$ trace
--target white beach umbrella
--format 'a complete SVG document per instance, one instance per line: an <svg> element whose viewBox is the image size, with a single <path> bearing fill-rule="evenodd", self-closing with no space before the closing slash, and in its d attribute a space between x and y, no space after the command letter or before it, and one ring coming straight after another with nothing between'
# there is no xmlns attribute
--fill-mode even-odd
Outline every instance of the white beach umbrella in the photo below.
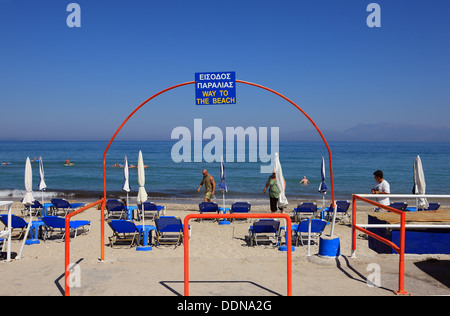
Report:
<svg viewBox="0 0 450 316"><path fill-rule="evenodd" d="M39 189L42 193L42 206L44 203L44 194L43 192L46 188L47 187L44 179L44 169L42 157L40 155L39 160L39 166L40 180Z"/></svg>
<svg viewBox="0 0 450 316"><path fill-rule="evenodd" d="M33 196L32 189L32 172L31 163L29 158L28 156L26 160L25 171L25 177L24 181L26 193L24 198L22 202L24 205L28 205L32 204L35 200Z"/></svg>
<svg viewBox="0 0 450 316"><path fill-rule="evenodd" d="M424 195L426 190L426 184L420 156L418 155L415 159L414 166L413 171L414 169L414 182L413 193L415 194ZM426 198L419 198L417 202L417 210L419 209L423 209L428 208L429 204Z"/></svg>
<svg viewBox="0 0 450 316"><path fill-rule="evenodd" d="M138 203L142 204L143 225L145 229L144 216L144 202L147 201L148 196L144 186L145 186L145 171L142 153L143 152L139 151L138 164L138 180L139 188L138 192L137 201Z"/></svg>
<svg viewBox="0 0 450 316"><path fill-rule="evenodd" d="M128 165L127 156L125 156L124 161L124 169L123 174L124 172L124 177L125 181L123 186L122 189L123 191L127 192L127 207L129 204L128 199L128 195L131 190L129 184L129 169Z"/></svg>
<svg viewBox="0 0 450 316"><path fill-rule="evenodd" d="M278 205L280 208L284 208L288 205L288 201L285 195L285 183L282 170L281 164L280 162L278 153L275 153L275 165L274 169L275 169L277 185L279 190L279 196Z"/></svg>
<svg viewBox="0 0 450 316"><path fill-rule="evenodd" d="M32 224L32 220L31 205L35 200L33 196L32 189L32 172L31 163L29 157L27 157L25 167L25 174L24 181L26 193L24 199L23 197L22 203L29 206L30 218L24 238L20 251L18 255L18 259L20 259L22 254L23 248L27 240L30 229Z"/></svg>

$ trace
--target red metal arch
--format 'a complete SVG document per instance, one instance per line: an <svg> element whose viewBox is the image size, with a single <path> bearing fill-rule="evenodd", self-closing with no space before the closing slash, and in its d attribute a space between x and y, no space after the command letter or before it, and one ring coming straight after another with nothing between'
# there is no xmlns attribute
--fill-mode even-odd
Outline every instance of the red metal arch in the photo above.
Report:
<svg viewBox="0 0 450 316"><path fill-rule="evenodd" d="M116 136L131 117L144 105L156 97L166 92L174 89L180 87L192 84L195 84L195 81L191 81L179 84L178 84L165 89L155 94L146 100L135 109L124 121L118 128L109 142L104 152L103 157L103 175L104 195L101 210L101 261L104 261L104 210L106 203L106 156L109 149ZM332 205L335 205L334 186L333 177L332 160L331 151L327 142L321 131L309 115L306 114L298 105L288 98L274 90L261 85L245 81L240 80L236 80L236 82L245 84L257 87L266 90L275 94L286 100L294 106L311 122L318 132L322 139L328 151L329 158L330 178L332 198Z"/></svg>

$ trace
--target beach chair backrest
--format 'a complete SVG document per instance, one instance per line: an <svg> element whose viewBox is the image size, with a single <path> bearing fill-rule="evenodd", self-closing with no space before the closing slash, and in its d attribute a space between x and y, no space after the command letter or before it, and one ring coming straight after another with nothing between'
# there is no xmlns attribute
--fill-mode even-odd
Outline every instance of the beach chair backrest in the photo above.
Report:
<svg viewBox="0 0 450 316"><path fill-rule="evenodd" d="M212 202L201 202L199 205L200 212L218 212L218 205L216 203Z"/></svg>
<svg viewBox="0 0 450 316"><path fill-rule="evenodd" d="M114 231L118 233L133 233L138 231L137 227L133 221L121 220L112 220L108 222L108 223L113 231Z"/></svg>
<svg viewBox="0 0 450 316"><path fill-rule="evenodd" d="M155 204L151 202L144 202L144 211L158 211L158 209L156 205L157 204ZM139 210L142 210L142 204L138 204L140 205L137 205Z"/></svg>
<svg viewBox="0 0 450 316"><path fill-rule="evenodd" d="M430 201L429 206L426 210L438 210L440 206L440 203L435 203L431 202Z"/></svg>
<svg viewBox="0 0 450 316"><path fill-rule="evenodd" d="M256 233L275 233L279 232L280 222L272 219L261 219L253 223L253 232Z"/></svg>
<svg viewBox="0 0 450 316"><path fill-rule="evenodd" d="M297 212L316 212L317 210L317 205L315 203L305 202L300 205L297 206Z"/></svg>
<svg viewBox="0 0 450 316"><path fill-rule="evenodd" d="M53 199L51 199L51 203L57 208L69 208L71 207L70 203L63 199L59 199L55 198Z"/></svg>
<svg viewBox="0 0 450 316"><path fill-rule="evenodd" d="M402 210L400 211L405 211L407 206L407 204L403 202L393 202L395 203L391 203L389 206L395 209Z"/></svg>
<svg viewBox="0 0 450 316"><path fill-rule="evenodd" d="M236 212L241 213L250 212L251 207L250 203L246 202L236 202L232 204L231 210L232 212Z"/></svg>
<svg viewBox="0 0 450 316"><path fill-rule="evenodd" d="M65 229L65 219L61 217L55 216L45 216L41 218L42 220L46 225L50 227L55 228Z"/></svg>
<svg viewBox="0 0 450 316"><path fill-rule="evenodd" d="M106 209L109 211L121 211L125 210L125 206L122 201L116 200L107 200L106 205Z"/></svg>
<svg viewBox="0 0 450 316"><path fill-rule="evenodd" d="M35 208L39 209L37 208L42 208L42 207L41 203L37 200L36 199L33 203L32 205L31 203L31 208Z"/></svg>
<svg viewBox="0 0 450 316"><path fill-rule="evenodd" d="M324 220L318 219L312 219L311 226L311 232L314 233L319 233L323 232L324 229L327 224L328 223ZM298 232L300 232L307 233L309 230L309 220L303 220L298 227Z"/></svg>
<svg viewBox="0 0 450 316"><path fill-rule="evenodd" d="M337 212L347 212L349 208L350 204L348 201L336 201L337 208Z"/></svg>
<svg viewBox="0 0 450 316"><path fill-rule="evenodd" d="M11 214L11 228L24 228L28 225L24 219L20 217L13 214ZM7 226L9 226L8 219L8 215L6 214L2 214L1 216L0 214L1 221Z"/></svg>
<svg viewBox="0 0 450 316"><path fill-rule="evenodd" d="M181 219L177 217L171 216L162 216L160 217L155 219L155 223L156 227L159 232L181 232L183 231L183 227Z"/></svg>

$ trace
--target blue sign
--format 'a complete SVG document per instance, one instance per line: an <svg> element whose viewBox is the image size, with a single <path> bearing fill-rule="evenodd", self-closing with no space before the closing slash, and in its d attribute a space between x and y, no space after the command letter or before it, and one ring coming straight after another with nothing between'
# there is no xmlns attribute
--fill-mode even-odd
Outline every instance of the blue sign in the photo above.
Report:
<svg viewBox="0 0 450 316"><path fill-rule="evenodd" d="M199 105L236 104L235 72L214 72L212 73L195 73L196 104Z"/></svg>

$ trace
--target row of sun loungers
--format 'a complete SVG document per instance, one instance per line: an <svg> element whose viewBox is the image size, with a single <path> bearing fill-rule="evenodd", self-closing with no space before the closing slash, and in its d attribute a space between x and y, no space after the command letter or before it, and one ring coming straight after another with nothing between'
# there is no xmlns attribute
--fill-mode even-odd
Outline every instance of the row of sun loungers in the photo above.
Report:
<svg viewBox="0 0 450 316"><path fill-rule="evenodd" d="M141 242L141 228L133 222L133 214L130 210L137 211L137 217L140 221L142 216L155 221L155 240L157 245L167 244L172 245L182 244L184 228L180 218L171 216L165 216L165 207L152 202L148 202L129 208L120 200L108 200L106 204L108 223L113 231L113 236L109 237L111 247L124 243L129 247ZM333 212L332 205L319 209L315 203L305 202L293 209L293 218L298 224L292 225L293 243L297 246L304 243L308 236L309 224L311 218L311 240L318 239L328 223L325 218L330 220ZM283 228L278 220L270 219L260 219L249 227L248 241L250 246L268 242L277 246L281 244ZM52 216L43 216L38 220L43 222L42 234L44 239L51 238L57 231L64 239L65 227L64 217ZM62 199L51 199L52 211L66 214L78 207L83 206L83 203L70 203ZM19 230L18 239L24 234L28 224L24 219L12 214L11 223L13 230ZM76 237L81 228L83 232L90 231L90 221L72 220L70 224L71 232ZM337 209L337 218L344 218L348 221L350 216L349 211L350 203L346 201L336 201ZM199 207L199 213L219 213L223 211L215 202L200 202ZM232 204L229 213L251 213L251 204L247 202L237 202ZM394 202L389 206L404 211L418 211L414 207L409 207L403 202ZM440 203L429 203L427 210L436 210L440 207ZM0 219L7 227L9 224L6 215L0 215ZM42 206L37 201L33 208L42 210ZM312 219L313 215L321 217ZM118 216L117 220L111 219ZM301 218L309 218L304 220Z"/></svg>
<svg viewBox="0 0 450 316"><path fill-rule="evenodd" d="M62 235L61 239L64 239L65 235L65 219L61 217L55 216L43 216L39 220L34 222L43 222L40 226L44 228L40 228L42 232L43 238L45 240L53 237L53 234L57 232ZM13 232L18 230L19 232L16 238L20 238L24 235L28 225L24 218L11 214L11 228ZM70 223L70 234L74 233L75 239L79 232L79 229L83 229L83 232L89 231L90 233L91 225L90 221L82 220L71 220ZM9 226L7 214L0 214L0 220L5 226Z"/></svg>

